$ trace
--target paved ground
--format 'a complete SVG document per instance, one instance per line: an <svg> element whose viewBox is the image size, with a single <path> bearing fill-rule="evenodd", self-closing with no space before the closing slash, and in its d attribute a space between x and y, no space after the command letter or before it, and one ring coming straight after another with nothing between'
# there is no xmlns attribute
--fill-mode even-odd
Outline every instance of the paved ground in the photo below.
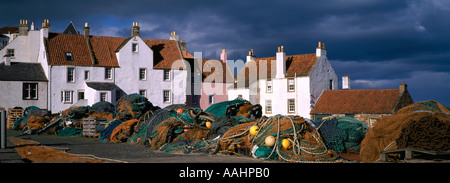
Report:
<svg viewBox="0 0 450 183"><path fill-rule="evenodd" d="M89 155L93 155L97 157L109 159L114 162L145 163L256 163L271 162L269 161L262 161L249 157L217 155L205 155L207 154L195 155L169 154L154 151L150 148L135 144L123 143L102 142L95 138L75 137L64 137L53 135L25 135L19 137L28 140L38 141L42 145L52 147L61 150L67 150L67 153ZM0 163L13 163L26 162L17 153L14 148L14 144L8 141L6 149L0 149ZM11 130L7 131L8 136L16 136L20 134L19 132Z"/></svg>

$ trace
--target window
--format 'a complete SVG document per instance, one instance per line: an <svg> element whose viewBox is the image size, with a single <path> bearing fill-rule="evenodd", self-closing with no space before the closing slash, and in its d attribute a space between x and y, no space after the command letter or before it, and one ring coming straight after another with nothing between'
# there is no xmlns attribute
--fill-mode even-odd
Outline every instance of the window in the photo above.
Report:
<svg viewBox="0 0 450 183"><path fill-rule="evenodd" d="M105 68L105 79L112 79L112 68Z"/></svg>
<svg viewBox="0 0 450 183"><path fill-rule="evenodd" d="M209 98L209 104L214 104L214 95L209 95L208 100Z"/></svg>
<svg viewBox="0 0 450 183"><path fill-rule="evenodd" d="M166 81L170 80L170 70L164 70L164 73L163 80Z"/></svg>
<svg viewBox="0 0 450 183"><path fill-rule="evenodd" d="M84 100L85 98L85 92L83 91L78 91L78 100Z"/></svg>
<svg viewBox="0 0 450 183"><path fill-rule="evenodd" d="M329 80L329 90L332 90L333 88L333 80Z"/></svg>
<svg viewBox="0 0 450 183"><path fill-rule="evenodd" d="M73 59L72 52L66 52L65 54L67 62L68 61L73 61Z"/></svg>
<svg viewBox="0 0 450 183"><path fill-rule="evenodd" d="M144 68L140 68L139 71L139 80L146 80L146 69Z"/></svg>
<svg viewBox="0 0 450 183"><path fill-rule="evenodd" d="M73 95L73 91L61 91L61 102L65 103L66 104L71 104L73 100L72 101L73 96L71 95Z"/></svg>
<svg viewBox="0 0 450 183"><path fill-rule="evenodd" d="M294 78L290 78L289 80L288 78L288 90L289 92L294 91L295 91L295 82Z"/></svg>
<svg viewBox="0 0 450 183"><path fill-rule="evenodd" d="M266 87L267 85L266 89L266 92L271 93L272 91L272 82L273 81L270 80L266 81Z"/></svg>
<svg viewBox="0 0 450 183"><path fill-rule="evenodd" d="M9 57L14 57L15 55L15 50L13 49L7 49L7 55L11 56Z"/></svg>
<svg viewBox="0 0 450 183"><path fill-rule="evenodd" d="M270 100L266 100L265 105L266 103L265 109L266 107L266 114L271 114L272 112L272 101Z"/></svg>
<svg viewBox="0 0 450 183"><path fill-rule="evenodd" d="M74 70L76 68L67 68L67 82L75 82L75 77L74 73L75 75Z"/></svg>
<svg viewBox="0 0 450 183"><path fill-rule="evenodd" d="M107 93L105 92L101 92L100 95L100 101L107 101Z"/></svg>
<svg viewBox="0 0 450 183"><path fill-rule="evenodd" d="M90 71L89 70L85 70L84 74L84 78L85 80L89 80L90 78Z"/></svg>
<svg viewBox="0 0 450 183"><path fill-rule="evenodd" d="M165 103L170 102L170 90L164 90L163 93L163 102Z"/></svg>
<svg viewBox="0 0 450 183"><path fill-rule="evenodd" d="M137 43L133 43L132 46L132 52L138 52L138 44Z"/></svg>
<svg viewBox="0 0 450 183"><path fill-rule="evenodd" d="M37 100L38 98L38 84L36 83L23 83L23 100Z"/></svg>
<svg viewBox="0 0 450 183"><path fill-rule="evenodd" d="M295 99L288 99L288 113L295 113Z"/></svg>
<svg viewBox="0 0 450 183"><path fill-rule="evenodd" d="M146 97L146 90L139 90L139 94L144 97Z"/></svg>

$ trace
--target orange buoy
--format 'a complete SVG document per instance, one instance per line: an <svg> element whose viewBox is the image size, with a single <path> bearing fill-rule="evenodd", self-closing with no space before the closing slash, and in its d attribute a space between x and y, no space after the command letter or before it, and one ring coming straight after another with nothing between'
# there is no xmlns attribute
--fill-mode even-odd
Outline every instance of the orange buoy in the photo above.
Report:
<svg viewBox="0 0 450 183"><path fill-rule="evenodd" d="M207 128L210 128L211 126L211 122L207 121L205 124Z"/></svg>
<svg viewBox="0 0 450 183"><path fill-rule="evenodd" d="M184 112L183 109L179 108L177 111L178 114L180 114Z"/></svg>

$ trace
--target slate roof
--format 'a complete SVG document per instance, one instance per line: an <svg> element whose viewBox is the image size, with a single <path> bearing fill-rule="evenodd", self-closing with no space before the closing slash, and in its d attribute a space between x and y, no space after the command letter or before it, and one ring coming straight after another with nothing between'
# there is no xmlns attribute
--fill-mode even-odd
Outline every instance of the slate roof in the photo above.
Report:
<svg viewBox="0 0 450 183"><path fill-rule="evenodd" d="M46 77L43 69L40 63L36 63L16 62L11 62L11 65L7 66L6 67L5 62L1 62L3 63L0 63L0 81L48 81Z"/></svg>
<svg viewBox="0 0 450 183"><path fill-rule="evenodd" d="M0 34L5 34L18 32L19 30L18 26L8 26L0 28Z"/></svg>
<svg viewBox="0 0 450 183"><path fill-rule="evenodd" d="M109 82L86 82L87 86L96 90L110 91L116 88L116 87L115 83Z"/></svg>
<svg viewBox="0 0 450 183"><path fill-rule="evenodd" d="M391 113L395 112L396 106L400 99L400 94L401 94L399 89L350 89L348 90L325 90L322 94L319 99L316 103L314 108L311 112L311 114L354 114L359 113L380 114L384 114Z"/></svg>

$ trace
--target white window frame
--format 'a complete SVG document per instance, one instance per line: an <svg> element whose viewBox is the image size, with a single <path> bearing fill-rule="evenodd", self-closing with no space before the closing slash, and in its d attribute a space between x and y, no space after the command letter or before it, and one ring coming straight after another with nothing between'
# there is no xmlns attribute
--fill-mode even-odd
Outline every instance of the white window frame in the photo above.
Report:
<svg viewBox="0 0 450 183"><path fill-rule="evenodd" d="M146 90L144 89L140 89L139 92L139 94L143 96L144 97L146 97Z"/></svg>
<svg viewBox="0 0 450 183"><path fill-rule="evenodd" d="M61 91L61 102L65 104L72 104L73 102L73 91L69 90L65 90Z"/></svg>
<svg viewBox="0 0 450 183"><path fill-rule="evenodd" d="M85 92L84 90L78 90L77 93L77 98L78 102L80 100L85 100L86 99ZM83 93L83 98L80 97L80 94Z"/></svg>
<svg viewBox="0 0 450 183"><path fill-rule="evenodd" d="M170 75L170 70L165 69L164 71L163 69L163 80L166 81L170 81L171 77L170 78L171 73Z"/></svg>
<svg viewBox="0 0 450 183"><path fill-rule="evenodd" d="M84 79L87 81L91 80L90 79L90 71L89 70L85 70L84 73Z"/></svg>
<svg viewBox="0 0 450 183"><path fill-rule="evenodd" d="M273 81L271 80L267 80L266 83L266 92L268 93L272 93L273 89Z"/></svg>
<svg viewBox="0 0 450 183"><path fill-rule="evenodd" d="M113 78L112 77L113 73L111 72L113 72L111 67L105 67L105 74L104 72L105 76L105 79L109 80Z"/></svg>
<svg viewBox="0 0 450 183"><path fill-rule="evenodd" d="M171 90L163 90L163 103L170 103L171 102L170 91ZM166 99L167 96L167 101Z"/></svg>
<svg viewBox="0 0 450 183"><path fill-rule="evenodd" d="M99 95L100 96L99 99L100 102L103 101L108 101L108 97L107 92L100 92ZM104 100L103 99L104 97Z"/></svg>
<svg viewBox="0 0 450 183"><path fill-rule="evenodd" d="M76 74L75 69L74 67L68 67L67 70L67 75L66 79L67 77L67 82L70 83L76 82L75 81L75 72ZM69 72L72 71L72 73ZM72 75L71 77L69 76Z"/></svg>
<svg viewBox="0 0 450 183"><path fill-rule="evenodd" d="M287 85L288 92L294 92L295 90L295 78L288 78L287 82L288 86ZM291 82L292 80L292 84ZM292 85L292 89L291 87Z"/></svg>
<svg viewBox="0 0 450 183"><path fill-rule="evenodd" d="M272 100L268 99L270 100L265 100L265 107L266 111L265 109L266 114L272 114Z"/></svg>
<svg viewBox="0 0 450 183"><path fill-rule="evenodd" d="M135 53L139 52L139 44L137 43L132 43L132 52Z"/></svg>
<svg viewBox="0 0 450 183"><path fill-rule="evenodd" d="M23 87L22 91L23 95L23 100L38 100L38 83L23 83ZM34 93L35 95L35 97L31 97L32 95L30 94Z"/></svg>
<svg viewBox="0 0 450 183"><path fill-rule="evenodd" d="M288 114L289 113L295 113L295 99L287 99ZM292 105L291 106L291 101L293 101Z"/></svg>
<svg viewBox="0 0 450 183"><path fill-rule="evenodd" d="M145 81L147 79L146 75L147 77L147 69L145 68L139 68L139 80L141 80ZM144 72L142 76L141 70L142 71Z"/></svg>

